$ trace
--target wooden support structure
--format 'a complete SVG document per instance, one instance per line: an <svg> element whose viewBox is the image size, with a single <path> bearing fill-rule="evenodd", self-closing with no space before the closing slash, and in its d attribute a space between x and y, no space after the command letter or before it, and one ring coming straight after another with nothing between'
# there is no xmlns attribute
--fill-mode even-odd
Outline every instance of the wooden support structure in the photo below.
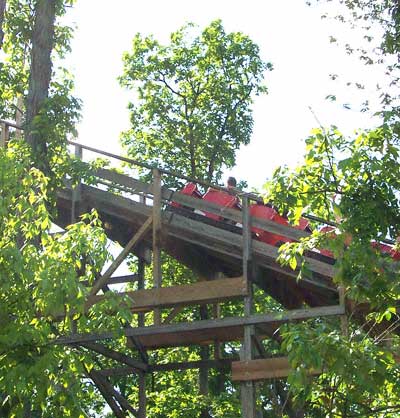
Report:
<svg viewBox="0 0 400 418"><path fill-rule="evenodd" d="M15 117L15 121L17 126L22 126L23 120L23 113L24 103L23 96L19 95L17 99L16 110ZM16 128L15 135L17 139L22 137L22 133L20 128Z"/></svg>
<svg viewBox="0 0 400 418"><path fill-rule="evenodd" d="M128 274L130 275L118 276L114 276L109 278L107 282L107 286L108 285L131 283L138 281L139 281L138 274ZM85 286L89 286L89 282L87 281L82 281L81 283Z"/></svg>
<svg viewBox="0 0 400 418"><path fill-rule="evenodd" d="M230 371L232 363L238 360L238 358L226 358L217 360L213 360L201 361L202 360L192 361L176 362L161 364L149 364L147 371L149 373L153 373L173 371L180 371L194 369L198 369L205 366L208 368L221 369L221 370ZM136 369L129 367L117 367L115 368L102 369L98 372L102 374L107 377L116 376L124 376L133 374L137 374Z"/></svg>
<svg viewBox="0 0 400 418"><path fill-rule="evenodd" d="M291 368L287 357L278 357L274 358L261 359L246 361L238 361L232 362L232 380L241 382L246 381L256 381L260 380L284 378L288 376L291 371ZM317 375L321 373L321 370L310 370L307 372L311 375Z"/></svg>
<svg viewBox="0 0 400 418"><path fill-rule="evenodd" d="M131 306L132 312L141 312L172 306L176 307L190 305L195 305L203 303L210 303L242 297L247 294L246 281L241 277L228 279L221 279L210 282L199 282L188 285L179 285L170 287L146 289L117 293L116 295L130 300ZM104 295L97 295L89 298L86 306L88 307L103 300Z"/></svg>
<svg viewBox="0 0 400 418"><path fill-rule="evenodd" d="M294 310L252 315L247 317L226 317L224 318L156 326L152 326L124 329L123 334L128 337L133 336L138 338L142 341L149 341L153 338L159 341L159 347L164 347L161 340L163 336L178 338L182 337L184 340L185 334L199 341L196 337L202 338L202 333L207 338L208 332L214 332L223 331L227 337L218 339L225 341L233 341L237 339L235 333L237 329L241 330L243 336L243 327L247 325L262 326L266 331L268 327L271 336L279 327L282 323L302 321L313 318L335 316L344 314L343 307L336 305L314 308L307 308ZM115 338L115 332L111 330L101 333L70 335L53 340L53 344L78 344ZM147 344L150 346L157 347L156 345Z"/></svg>
<svg viewBox="0 0 400 418"><path fill-rule="evenodd" d="M6 147L6 145L9 139L9 126L6 122L2 122L1 124L0 143L0 147Z"/></svg>
<svg viewBox="0 0 400 418"><path fill-rule="evenodd" d="M265 358L267 357L267 353L264 347L262 342L262 338L254 334L252 336L252 340L254 348L256 349L260 356Z"/></svg>
<svg viewBox="0 0 400 418"><path fill-rule="evenodd" d="M117 403L114 398L112 393L110 391L109 386L104 383L104 379L101 378L99 372L98 374L95 370L91 370L88 375L92 380L106 401L117 418L126 418L126 414L124 412Z"/></svg>
<svg viewBox="0 0 400 418"><path fill-rule="evenodd" d="M161 213L161 174L158 169L154 169L153 172L153 285L156 289L161 287L162 279L161 250L161 230L162 226ZM161 312L159 308L155 308L154 311L154 325L161 325Z"/></svg>
<svg viewBox="0 0 400 418"><path fill-rule="evenodd" d="M147 183L107 169L98 169L93 173L99 184L111 186L109 191L80 183L74 188L69 184L58 195L59 225L64 227L79 217L81 208L96 208L102 220L110 226L105 229L109 238L120 243L123 249L103 274L98 276L88 295L86 309L105 298L98 291L110 292L109 285L137 281L137 290L120 289L117 295L123 298L137 317L137 321L120 320L128 347L138 350L140 360L111 348L100 340L113 340L120 331L112 329L98 334L74 334L57 339L54 343L82 347L121 365L108 369L87 371L87 376L91 378L107 402L116 417L125 417L129 414L142 418L146 418L146 389L147 373L166 372L172 370L200 369L200 392L205 396L208 391L208 369L215 368L226 372L232 364L232 379L240 382L242 418L256 418L256 380L286 377L290 371L287 358L268 358L262 342L264 338L279 338L279 327L284 323L337 315L341 316L342 332L347 333L347 322L344 289L337 289L333 282L334 266L316 252L305 256L311 274L297 283L294 279L298 273L275 262L279 251L276 247L253 239L251 228L255 227L294 240L307 236L307 232L268 220L251 217L249 209L251 195L239 192L242 203L242 212L174 191L162 186L162 175L172 174L146 164L138 164L152 171L152 183ZM207 280L190 284L162 287L162 250ZM200 345L201 360L164 364L149 364L148 349ZM134 373L138 376L138 409L133 408L111 383L111 377L125 376ZM283 305L282 311L255 315L253 311L253 287L254 283ZM138 256L137 274L118 277L111 277L132 251ZM238 298L243 300L243 310L239 316L221 317L219 303ZM200 321L173 323L184 307L200 305ZM237 354L224 359L220 344L231 341L242 342L239 362ZM5 146L9 138L9 127L20 129L21 120L16 124L1 121L0 146ZM152 279L145 284L145 261L150 265L149 254L152 249ZM211 213L231 222L224 224L200 215L198 211ZM82 149L97 150L80 144L68 142L75 146L75 157L82 158ZM145 312L153 312L153 326L146 323ZM172 309L162 322L161 312L164 308ZM217 186L218 190L233 194L237 193ZM125 193L121 195L113 194L113 187ZM210 347L214 347L214 358L210 360ZM125 157L117 157L121 161L133 162ZM263 358L255 360L255 351ZM202 417L208 417L208 411L204 409ZM213 319L208 319L211 305ZM110 152L101 154L116 157ZM190 180L183 175L178 178Z"/></svg>
<svg viewBox="0 0 400 418"><path fill-rule="evenodd" d="M246 197L242 200L243 250L243 256L242 260L243 264L243 277L245 281L247 290L247 294L244 299L244 315L248 318L252 315L253 303L253 288L251 279L252 267L251 231L251 222L249 214L249 205L248 198ZM241 382L240 390L241 392L241 400L242 418L256 418L256 394L254 382L250 380ZM241 354L241 359L245 361L251 361L253 357L253 336L255 332L254 325L249 324L244 326L244 333Z"/></svg>
<svg viewBox="0 0 400 418"><path fill-rule="evenodd" d="M82 346L92 351L100 354L106 357L117 361L130 367L138 372L145 372L149 366L147 364L134 359L122 353L120 353L105 346L97 343L91 343L86 343L82 344Z"/></svg>
<svg viewBox="0 0 400 418"><path fill-rule="evenodd" d="M72 192L72 200L71 219L71 223L73 223L77 221L77 219L80 215L80 208L79 208L82 196L81 193L81 180L79 179L78 183L74 188ZM82 160L83 154L83 150L81 146L77 145L75 145L75 157L78 159Z"/></svg>
<svg viewBox="0 0 400 418"><path fill-rule="evenodd" d="M147 220L132 238L117 257L111 265L98 281L96 281L89 293L89 297L96 295L99 290L105 285L107 284L108 280L111 276L117 269L125 259L134 246L138 244L143 237L145 236L149 229L152 224L153 219L150 216Z"/></svg>
<svg viewBox="0 0 400 418"><path fill-rule="evenodd" d="M146 374L144 373L140 373L139 376L139 391L138 395L139 399L139 403L138 418L146 418L147 399L146 394Z"/></svg>
<svg viewBox="0 0 400 418"><path fill-rule="evenodd" d="M339 296L339 303L341 307L342 305L344 312L344 314L340 316L342 334L347 337L348 337L348 319L346 313L346 306L345 293L345 289L343 286L339 286L338 290Z"/></svg>
<svg viewBox="0 0 400 418"><path fill-rule="evenodd" d="M181 305L181 306L174 307L164 320L163 322L164 324L168 324L170 323L183 311L184 307L184 306Z"/></svg>
<svg viewBox="0 0 400 418"><path fill-rule="evenodd" d="M139 257L138 260L138 272L137 274L138 278L137 283L138 281L138 291L143 291L144 289L144 283L145 267L145 263L143 259ZM144 313L139 313L138 316L138 325L139 327L143 327L145 323L145 317Z"/></svg>

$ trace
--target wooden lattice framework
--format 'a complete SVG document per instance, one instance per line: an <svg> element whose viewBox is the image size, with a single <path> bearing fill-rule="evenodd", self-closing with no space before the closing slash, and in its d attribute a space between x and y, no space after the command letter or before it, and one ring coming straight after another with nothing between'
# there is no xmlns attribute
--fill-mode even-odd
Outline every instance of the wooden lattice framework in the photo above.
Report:
<svg viewBox="0 0 400 418"><path fill-rule="evenodd" d="M343 332L346 332L346 314L344 292L333 284L334 267L328 258L309 253L306 258L311 272L309 277L297 283L294 278L298 273L276 263L277 248L253 239L251 232L252 225L295 240L307 235L306 232L265 220L252 218L249 214L249 202L260 197L235 190L228 193L240 194L242 212L226 208L176 192L162 186L162 176L176 176L193 182L190 178L70 141L75 148L75 155L81 159L84 149L144 167L152 170L153 181L148 183L105 169L98 169L94 174L102 187L94 187L83 184L73 187L66 183L65 189L59 191L57 224L64 227L92 208L96 208L107 227L106 231L110 239L120 243L124 248L104 273L99 276L90 290L87 302L88 308L102 299L112 285L133 281L138 282L137 291L119 292L120 297L128 296L132 301L132 315L137 317L137 326L126 326L123 330L129 348L138 352L140 360L108 348L106 341L115 337L113 330L99 334L71 334L57 340L57 344L82 347L118 363L118 367L88 371L87 377L91 379L117 417L132 415L142 418L146 417L146 374L160 371L211 368L232 370L232 380L241 382L242 417L256 418L255 382L262 379L286 377L290 370L287 358L269 358L262 344L263 339L272 337L283 323L318 317L341 315ZM148 350L188 345L215 346L215 359L165 364L149 364ZM201 281L188 285L162 286L161 251L164 251L196 272ZM125 376L136 373L139 377L139 404L134 408L110 382L109 377ZM253 314L253 286L259 287L278 301L286 309L276 313ZM190 322L173 322L184 306L200 307L212 304L215 318ZM218 304L235 299L243 299L243 312L241 316L219 318ZM120 277L112 276L130 253L137 255L138 265L137 274ZM241 357L221 358L219 345L226 341L242 341ZM20 129L19 125L1 120L1 145L6 146L11 128ZM152 287L145 289L144 264L152 263L153 278ZM223 225L192 211L204 211L221 216L231 223ZM153 311L153 326L145 326L144 314ZM190 210L171 210L171 200ZM124 193L119 195L104 189L104 185ZM228 191L219 186L198 182L204 186Z"/></svg>

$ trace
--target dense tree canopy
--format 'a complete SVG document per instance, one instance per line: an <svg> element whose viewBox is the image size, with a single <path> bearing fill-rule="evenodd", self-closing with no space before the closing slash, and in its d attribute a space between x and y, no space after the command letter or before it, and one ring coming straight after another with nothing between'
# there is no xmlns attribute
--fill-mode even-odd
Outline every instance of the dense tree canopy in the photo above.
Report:
<svg viewBox="0 0 400 418"><path fill-rule="evenodd" d="M289 379L292 391L303 408L305 417L397 417L399 413L399 368L397 355L399 347L398 327L399 273L400 263L391 257L394 250L383 250L379 243L386 239L397 240L400 230L400 217L399 182L400 158L398 98L397 84L399 43L398 2L347 1L341 3L349 8L354 24L360 22L368 30L375 25L381 25L377 38L367 31L368 40L378 47L371 53L359 47L360 58L368 65L379 63L390 80L390 87L381 91L381 104L374 108L381 120L372 129L359 131L352 136L345 136L336 127L316 129L306 140L306 151L303 164L294 169L286 167L278 168L266 186L266 198L295 220L303 213L311 213L337 223L335 234L320 232L321 224L316 223L314 234L298 243L285 245L281 248L280 261L293 267L303 262L304 251L317 248L330 248L336 259L334 280L345 289L349 307L355 309L350 318L347 336L343 334L338 321L312 321L299 325L290 325L282 329L284 338L283 349L287 351L294 370ZM305 373L306 367L324 371L319 377L311 379ZM299 279L307 273L307 266L302 263L303 268ZM365 317L366 307L373 312ZM349 53L356 51L347 44ZM342 13L338 18L345 20Z"/></svg>
<svg viewBox="0 0 400 418"><path fill-rule="evenodd" d="M248 144L252 133L253 120L251 110L252 97L257 94L265 93L266 89L261 83L266 69L270 69L271 65L263 62L260 57L258 46L242 33L226 33L220 21L214 21L199 34L195 33L193 25L186 26L171 35L170 45L164 46L153 38L137 34L133 41L132 51L124 55L124 73L120 80L121 84L136 91L138 99L130 104L132 128L123 134L123 143L131 157L152 162L166 168L178 168L184 174L209 181L221 178L223 167L232 167L235 163L235 154L241 144Z"/></svg>

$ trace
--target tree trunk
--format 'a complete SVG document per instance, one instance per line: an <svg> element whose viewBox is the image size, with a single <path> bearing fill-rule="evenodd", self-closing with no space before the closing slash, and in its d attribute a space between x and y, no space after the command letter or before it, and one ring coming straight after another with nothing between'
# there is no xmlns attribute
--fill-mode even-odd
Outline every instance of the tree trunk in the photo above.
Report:
<svg viewBox="0 0 400 418"><path fill-rule="evenodd" d="M3 28L5 11L6 7L6 0L0 0L0 49L2 48L4 37L4 32Z"/></svg>
<svg viewBox="0 0 400 418"><path fill-rule="evenodd" d="M26 134L26 140L31 146L36 157L40 156L42 161L47 149L45 135L38 133L34 128L34 119L39 113L44 103L48 96L49 87L51 78L52 68L51 56L54 40L55 4L55 0L38 0L35 9L35 19L32 37L31 66L30 72L29 89L26 106L26 123L27 127Z"/></svg>

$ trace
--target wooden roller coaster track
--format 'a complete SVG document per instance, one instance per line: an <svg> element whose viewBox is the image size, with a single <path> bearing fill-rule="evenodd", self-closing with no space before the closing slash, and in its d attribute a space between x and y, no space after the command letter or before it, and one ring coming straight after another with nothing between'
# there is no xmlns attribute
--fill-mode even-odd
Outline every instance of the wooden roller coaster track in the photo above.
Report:
<svg viewBox="0 0 400 418"><path fill-rule="evenodd" d="M74 222L80 214L96 209L104 225L108 237L122 246L123 250L103 274L99 276L90 291L86 302L88 308L101 300L112 285L132 281L138 282L136 291L115 291L116 296L132 300L131 312L138 318L134 325L123 329L129 349L138 350L140 361L125 353L116 352L106 344L116 336L114 328L97 334L67 334L54 343L82 347L115 361L117 367L89 372L89 376L102 394L116 416L121 417L131 414L142 418L146 416L146 399L145 374L152 372L207 367L232 369L232 379L241 382L242 417L251 418L256 417L255 380L287 376L290 370L287 358L268 358L261 341L266 338L279 339L280 324L327 316L340 316L345 327L346 311L343 291L333 283L334 269L333 260L311 251L306 257L309 274L301 280L296 280L298 272L277 263L278 248L254 239L250 227L255 227L296 240L309 233L270 221L251 217L249 213L249 203L261 199L256 195L235 190L228 192L239 195L242 203L242 211L227 208L174 191L161 185L164 176L172 176L227 192L225 188L210 184L74 142L69 142L75 149L75 155L80 159L84 150L146 168L152 172L152 182L146 182L108 169L97 169L92 174L96 180L95 185L81 183L74 187L66 181L65 188L58 193L56 224L63 228ZM148 350L181 346L221 344L229 341L239 341L242 345L240 356L165 364L149 364ZM176 318L183 308L210 305L216 306L229 300L243 300L242 313L236 316L220 317L217 308L215 318L176 323ZM164 287L161 272L161 252L166 253L196 273L200 281L190 284ZM111 385L109 378L133 373L139 374L139 406L135 408ZM276 300L282 307L279 311L255 313L253 293L254 285ZM113 274L129 254L137 255L139 273L122 277ZM7 143L10 128L20 129L19 125L1 120L1 145ZM145 287L144 266L152 263L153 281ZM218 215L229 222L214 221L197 212L206 212ZM145 327L144 316L148 312L154 312L153 324ZM173 208L171 201L180 204L180 209Z"/></svg>

